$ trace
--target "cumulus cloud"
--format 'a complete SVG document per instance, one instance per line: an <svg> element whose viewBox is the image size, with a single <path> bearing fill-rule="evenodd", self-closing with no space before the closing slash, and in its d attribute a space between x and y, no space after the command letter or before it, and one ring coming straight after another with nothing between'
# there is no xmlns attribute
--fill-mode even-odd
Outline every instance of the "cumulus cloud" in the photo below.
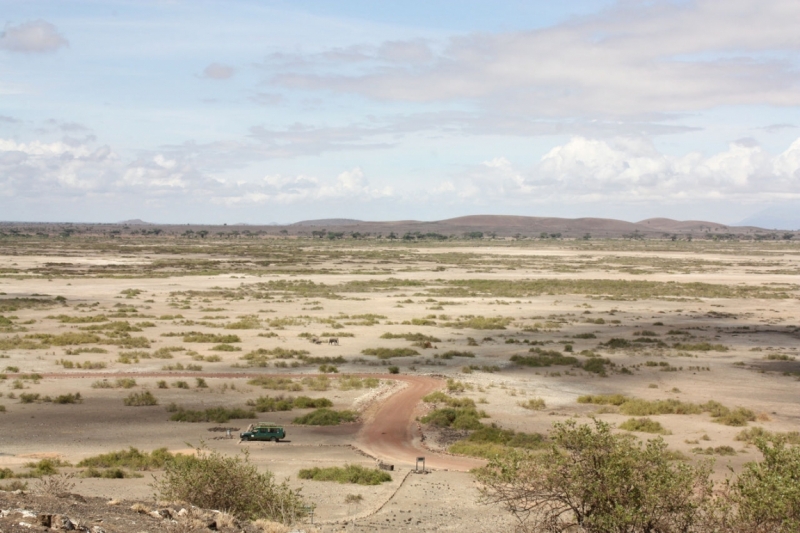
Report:
<svg viewBox="0 0 800 533"><path fill-rule="evenodd" d="M210 63L203 71L203 77L216 80L224 80L233 77L236 71L234 67L218 63Z"/></svg>
<svg viewBox="0 0 800 533"><path fill-rule="evenodd" d="M293 204L304 202L312 203L344 198L350 201L365 201L394 196L394 191L392 187L377 188L370 186L361 167L356 167L351 170L340 173L333 182L325 182L315 177L303 175L294 176L270 175L255 183L240 183L215 200L215 202L229 205L250 203Z"/></svg>
<svg viewBox="0 0 800 533"><path fill-rule="evenodd" d="M379 52L370 52L360 71L311 71L294 68L301 60L274 69L273 83L295 89L322 90L360 94L377 100L421 102L473 101L487 109L531 116L570 117L640 117L661 113L679 113L727 105L767 104L781 106L800 105L800 73L791 59L800 49L800 32L796 32L796 21L800 19L800 3L793 0L753 0L662 2L621 2L608 10L548 28L493 34L471 34L452 38L439 53L411 43L386 43Z"/></svg>
<svg viewBox="0 0 800 533"><path fill-rule="evenodd" d="M501 157L482 163L463 175L454 188L458 197L481 203L494 201L517 202L615 201L622 205L627 202L676 203L706 198L748 202L799 199L800 195L800 138L779 155L771 155L750 139L741 140L730 144L727 150L708 156L698 153L675 156L662 153L649 141L641 139L619 138L610 141L576 137L564 144L553 148L531 169L519 169L506 159Z"/></svg>
<svg viewBox="0 0 800 533"><path fill-rule="evenodd" d="M68 46L68 42L58 31L54 25L43 20L36 20L23 23L16 26L7 25L5 29L0 36L0 48L11 52L34 53L42 53L53 52L64 46Z"/></svg>

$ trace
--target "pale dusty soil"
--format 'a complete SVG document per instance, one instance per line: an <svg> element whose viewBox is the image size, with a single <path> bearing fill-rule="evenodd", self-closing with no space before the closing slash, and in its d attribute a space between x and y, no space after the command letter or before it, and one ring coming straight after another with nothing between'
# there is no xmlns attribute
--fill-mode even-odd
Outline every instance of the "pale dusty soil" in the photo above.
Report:
<svg viewBox="0 0 800 533"><path fill-rule="evenodd" d="M437 279L627 279L755 285L798 282L796 275L752 272L755 267L736 266L730 255L669 252L661 257L733 263L712 272L686 273L652 272L643 277L600 268L569 273L537 268L480 272L463 269L398 271L386 276L349 274L180 276L144 279L64 279L0 278L0 298L24 297L34 293L66 296L68 305L49 309L24 309L7 313L29 331L0 333L2 338L33 333L64 333L85 324L62 324L47 316L65 314L77 316L113 312L115 304L134 304L143 315L181 314L186 319L224 324L242 315L256 315L263 320L292 316L323 318L370 313L386 316L373 326L346 324L340 331L322 323L271 328L279 337L258 337L265 329L229 330L148 318L119 318L133 324L147 320L157 324L131 335L148 337L152 351L165 346L183 346L204 356L220 355L221 362L200 361L201 372L163 372L162 365L195 363L185 352L174 352L174 360L144 359L130 366L116 361L120 348L105 345L108 353L67 356L63 347L40 350L0 350L0 367L17 366L21 373L38 372L46 376L38 383L24 382L24 390L13 389L14 376L0 383L0 403L8 411L0 414L0 466L22 471L24 463L53 455L74 464L86 457L131 446L148 451L162 446L177 452L201 444L232 454L248 448L252 461L289 481L317 505L315 518L325 530L374 531L480 531L508 529L511 519L500 510L476 504L477 490L467 470L482 461L440 453L433 434L414 420L427 409L418 398L444 385L444 378L453 377L470 387L462 395L474 399L497 425L518 431L547 432L553 422L575 417L586 423L591 415L618 425L629 417L575 402L581 394L619 393L646 399L674 398L698 404L712 399L731 407L744 406L760 414L760 420L749 424L773 431L800 431L799 381L782 373L800 371L800 363L764 361L765 354L800 356L798 299L715 299L614 301L569 295L510 298L433 298L438 301L462 303L435 310L420 287L347 295L348 299L303 298L260 300L191 299L189 310L170 306L170 292L230 288L273 279L308 279L317 283L336 284L351 280L393 278L433 281ZM164 407L172 402L193 409L215 406L242 407L249 398L279 394L329 397L338 409L353 408L362 412L361 422L330 428L304 427L290 424L302 411L260 414L261 419L287 424L287 441L279 443L240 443L210 429L217 427L244 428L249 420L194 424L171 422ZM251 374L316 375L317 365L289 369L233 367L253 348L305 349L313 356L344 356L339 373L381 375L382 395L368 389L316 391L293 393L265 390L246 383ZM716 424L705 414L652 416L673 434L664 437L670 447L694 458L693 447L732 446L738 454L716 458L715 475L720 479L759 456L754 448L733 439L743 429ZM507 338L554 343L541 348L554 349L569 341L577 352L594 349L620 366L642 365L630 375L614 373L604 378L568 367L528 368L509 365L509 356L528 353L528 344L505 344ZM692 352L693 357L678 357L675 349L662 354L598 349L598 344L614 337L632 339L634 331L653 330L668 344L682 340L668 335L668 330L685 330L696 336L688 342L724 343L728 352ZM375 465L375 457L396 466L392 481L375 488L297 480L299 469L348 463ZM508 316L521 323L546 322L551 315L576 319L557 327L526 333L513 324L504 330L474 330L400 324L430 314ZM382 333L419 332L442 339L431 349L416 348L422 355L392 360L402 370L395 385L380 361L360 353L364 348L410 346L404 339L380 339ZM474 253L495 257L546 256L556 261L605 256L648 257L640 252L509 248L426 248L423 252ZM81 479L75 491L83 495L125 499L152 499L151 472L142 478L118 480ZM213 352L210 344L183 343L181 337L162 337L163 333L195 331L240 335L239 352ZM149 262L137 257L21 256L0 257L0 265L34 266L49 262ZM84 399L80 405L24 404L7 396L24 392L55 396L79 391ZM146 388L159 398L158 407L124 407L121 399ZM298 333L349 332L355 337L340 336L340 346L313 345ZM103 375L113 381L121 372L137 380L135 389L91 388ZM55 360L107 362L105 371L66 370ZM547 402L544 411L529 411L518 404L535 396ZM476 358L433 359L447 350L473 351ZM462 373L463 365L499 365L499 372ZM431 474L409 474L418 455L425 456ZM187 381L192 389L158 389L158 380ZM646 361L665 362L685 370L666 373L644 365ZM800 257L788 254L769 261L782 261L787 269L798 269ZM145 291L131 300L119 294L131 287ZM361 494L360 504L344 504L346 494ZM210 388L196 389L194 377L204 377ZM606 319L603 325L582 322L583 317ZM595 333L596 339L574 339L580 333ZM100 303L88 311L75 305ZM708 312L731 313L735 317L713 316ZM468 346L468 336L478 340L478 346ZM739 262L759 261L750 255Z"/></svg>

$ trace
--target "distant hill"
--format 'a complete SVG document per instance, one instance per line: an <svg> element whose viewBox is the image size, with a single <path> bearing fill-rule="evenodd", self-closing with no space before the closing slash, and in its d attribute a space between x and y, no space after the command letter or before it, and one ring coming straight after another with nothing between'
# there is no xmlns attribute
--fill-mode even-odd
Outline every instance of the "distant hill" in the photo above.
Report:
<svg viewBox="0 0 800 533"><path fill-rule="evenodd" d="M314 226L324 227L329 231L372 233L381 233L386 235L392 232L399 235L407 233L433 233L448 235L475 232L492 233L499 237L505 237L518 235L539 237L542 233L559 234L564 237L582 237L588 234L593 237L620 237L628 235L638 235L652 237L661 237L667 234L679 235L713 233L719 234L732 233L752 233L760 229L753 227L733 227L713 222L699 221L680 221L664 218L656 218L635 222L601 218L569 218L495 215L473 215L435 221L371 221L339 219L309 220L290 225L306 227Z"/></svg>
<svg viewBox="0 0 800 533"><path fill-rule="evenodd" d="M17 232L32 234L62 234L67 226L71 234L91 233L108 234L110 228L117 227L113 235L178 235L201 238L213 235L232 237L243 236L319 236L320 232L338 233L342 236L402 237L408 234L435 239L481 233L487 237L503 238L518 237L538 238L542 237L585 238L677 238L690 236L701 238L728 238L734 236L766 238L776 238L775 228L785 229L800 228L800 224L793 225L775 224L730 226L714 222L693 220L681 221L664 218L652 218L636 222L602 218L573 218L493 215L473 215L433 221L404 220L392 221L371 221L342 218L306 220L287 225L275 224L233 224L223 225L189 224L155 224L135 219L114 224L42 223L0 222L2 228L14 227Z"/></svg>

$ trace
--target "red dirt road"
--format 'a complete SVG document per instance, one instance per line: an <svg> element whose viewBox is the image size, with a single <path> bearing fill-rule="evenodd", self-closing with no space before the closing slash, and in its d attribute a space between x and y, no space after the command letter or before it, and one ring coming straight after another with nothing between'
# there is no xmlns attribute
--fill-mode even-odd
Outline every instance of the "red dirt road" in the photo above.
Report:
<svg viewBox="0 0 800 533"><path fill-rule="evenodd" d="M356 446L363 451L388 463L415 464L416 457L425 457L427 468L467 471L472 468L483 465L484 461L476 459L438 454L422 447L420 432L415 421L421 399L426 395L442 387L442 380L423 376L394 376L382 376L382 378L405 382L407 387L395 393L381 403L371 412L367 414L368 418L357 438Z"/></svg>
<svg viewBox="0 0 800 533"><path fill-rule="evenodd" d="M421 433L417 426L416 418L422 397L442 387L443 381L434 377L372 374L354 374L360 377L372 377L403 382L408 385L372 407L365 413L363 426L354 445L364 452L389 464L398 463L406 465L414 465L417 457L426 457L426 468L464 471L485 464L483 460L436 453L422 447ZM97 373L53 373L43 374L44 378L58 379L73 378L109 378L132 377L147 378L168 377L196 377L232 379L236 378L247 379L258 377L309 377L315 374L292 375L288 374L242 373L172 372L120 373L101 372Z"/></svg>

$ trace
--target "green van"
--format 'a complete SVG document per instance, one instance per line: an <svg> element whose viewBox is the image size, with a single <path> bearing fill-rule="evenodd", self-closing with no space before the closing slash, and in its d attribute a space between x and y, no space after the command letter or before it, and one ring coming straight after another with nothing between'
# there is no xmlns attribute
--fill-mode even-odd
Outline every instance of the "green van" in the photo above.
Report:
<svg viewBox="0 0 800 533"><path fill-rule="evenodd" d="M277 424L265 423L257 423L259 424L250 425L245 432L241 433L240 437L242 441L271 441L276 442L286 437L286 434L283 426Z"/></svg>

